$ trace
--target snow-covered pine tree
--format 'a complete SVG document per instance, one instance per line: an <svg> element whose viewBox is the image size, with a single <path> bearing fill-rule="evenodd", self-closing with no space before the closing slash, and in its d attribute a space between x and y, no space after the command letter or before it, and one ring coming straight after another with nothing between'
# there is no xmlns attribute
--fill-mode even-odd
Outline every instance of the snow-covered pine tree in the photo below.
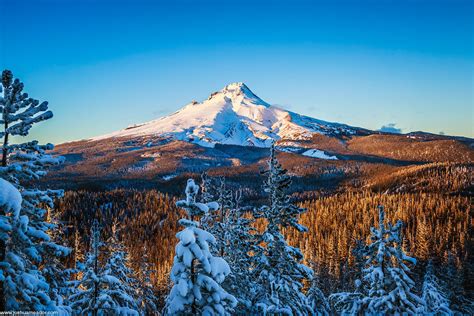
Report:
<svg viewBox="0 0 474 316"><path fill-rule="evenodd" d="M229 228L226 223L230 212L235 208L234 198L232 190L228 189L226 186L225 178L221 177L219 180L219 186L217 190L219 209L215 213L214 220L214 224L208 231L216 238L216 242L213 248L215 248L215 252L219 257L224 257L225 251L227 247L228 241L230 237L225 236Z"/></svg>
<svg viewBox="0 0 474 316"><path fill-rule="evenodd" d="M121 289L122 282L116 277L111 274L111 263L105 269L101 263L100 257L104 255L102 249L104 245L100 238L100 228L97 220L94 220L91 230L91 241L90 250L87 256L82 275L77 292L71 296L69 300L74 315L90 315L94 316L103 315L138 315L138 312L127 307L123 302L129 300Z"/></svg>
<svg viewBox="0 0 474 316"><path fill-rule="evenodd" d="M354 258L353 266L350 273L354 281L354 287L349 291L345 291L330 294L328 299L332 310L343 315L358 315L362 313L362 299L364 295L363 292L361 279L365 263L364 259L366 246L365 242L362 240L355 240L354 249L351 251Z"/></svg>
<svg viewBox="0 0 474 316"><path fill-rule="evenodd" d="M46 252L44 256L45 262L43 266L42 273L49 285L49 296L56 304L57 309L60 313L65 315L71 313L69 305L67 301L68 297L73 294L73 289L71 288L70 279L74 271L73 269L67 269L60 259L65 256L69 255L72 252L70 248L58 246L66 243L65 240L64 224L59 219L56 210L52 208L48 212L48 222L51 226L49 233L51 240L43 244L48 248L51 242L52 244L50 251Z"/></svg>
<svg viewBox="0 0 474 316"><path fill-rule="evenodd" d="M293 228L301 232L308 230L298 223L298 216L306 210L292 204L286 192L291 183L291 179L287 174L287 170L283 169L276 157L274 145L272 145L270 158L268 162L269 169L265 173L267 177L264 186L264 191L269 194L270 205L262 207L255 216L265 218L267 222L266 228L262 235L262 241L266 246L262 254L257 254L259 261L254 270L260 287L256 296L255 305L259 311L271 315L306 315L312 312L311 307L302 291L302 280L312 278L312 270L301 263L303 256L299 249L288 245L282 233L282 228Z"/></svg>
<svg viewBox="0 0 474 316"><path fill-rule="evenodd" d="M352 292L344 292L334 293L329 296L329 301L335 312L342 315L360 315L363 311L362 300L364 296L360 288L361 286L361 281L357 278L354 283L355 283L355 290Z"/></svg>
<svg viewBox="0 0 474 316"><path fill-rule="evenodd" d="M306 295L310 306L314 315L329 315L331 311L330 307L325 295L320 288L319 280L317 276L313 276L311 281L311 285Z"/></svg>
<svg viewBox="0 0 474 316"><path fill-rule="evenodd" d="M241 207L242 191L239 190L233 193L231 206L226 213L225 219L221 224L223 235L223 243L222 243L224 258L232 268L231 272L224 282L222 286L238 300L238 304L237 309L240 314L251 314L252 300L256 294L257 285L252 277L252 270L255 266L253 253L261 252L261 248L258 244L258 236L255 230L252 226L255 220L249 216L244 216L250 213L252 209L247 207Z"/></svg>
<svg viewBox="0 0 474 316"><path fill-rule="evenodd" d="M112 226L112 230L110 238L107 240L108 258L104 268L104 274L112 276L120 282L110 282L106 290L107 295L111 297L115 304L112 312L116 315L133 315L138 314L139 307L137 303L139 299L135 290L138 283L137 279L135 279L133 271L130 267L129 259L129 255L123 244L119 239L119 229L118 222L114 222Z"/></svg>
<svg viewBox="0 0 474 316"><path fill-rule="evenodd" d="M201 202L206 203L214 201L214 196L216 189L214 184L216 179L210 177L205 171L201 175L201 182L200 186L201 190ZM200 227L205 230L211 233L216 229L216 224L218 217L218 210L209 210L208 212L200 217ZM216 245L212 246L211 244L211 248L216 248L211 250L213 250L213 252L218 249Z"/></svg>
<svg viewBox="0 0 474 316"><path fill-rule="evenodd" d="M82 244L82 239L78 228L78 224L77 221L74 225L75 229L74 234L73 257L74 267L72 273L73 271L74 276L74 280L70 282L75 281L79 279L79 275L83 269L83 264L85 261L85 255L83 251Z"/></svg>
<svg viewBox="0 0 474 316"><path fill-rule="evenodd" d="M73 267L69 268L70 277L67 283L67 291L69 292L66 300L65 301L70 309L73 301L69 300L76 295L80 290L81 280L85 269L84 265L86 261L85 255L81 246L82 241L80 236L78 226L76 222L72 227L75 227L72 258L73 262ZM71 312L72 315L72 309Z"/></svg>
<svg viewBox="0 0 474 316"><path fill-rule="evenodd" d="M148 256L148 251L146 245L143 248L142 261L141 261L139 270L137 274L137 278L139 282L137 287L138 299L138 305L141 315L152 315L153 313L157 313L157 304L156 306L157 298L155 295L151 281L151 275L154 271L150 267Z"/></svg>
<svg viewBox="0 0 474 316"><path fill-rule="evenodd" d="M447 256L447 260L445 269L444 280L446 284L445 293L450 304L450 308L455 314L468 315L474 315L474 302L467 294L464 289L463 282L464 284L464 275L462 269L462 264L459 258L451 252L449 251L446 256Z"/></svg>
<svg viewBox="0 0 474 316"><path fill-rule="evenodd" d="M83 266L83 270L79 282L77 293L73 294L69 299L71 306L74 315L98 315L100 308L98 303L101 292L101 276L102 270L100 262L101 249L104 245L100 238L100 229L98 221L94 220L91 230L90 241L90 249L86 256L86 260Z"/></svg>
<svg viewBox="0 0 474 316"><path fill-rule="evenodd" d="M207 203L212 201L214 200L213 189L213 185L212 180L206 172L201 173L201 200L203 203Z"/></svg>
<svg viewBox="0 0 474 316"><path fill-rule="evenodd" d="M166 302L165 315L229 315L236 303L236 299L222 288L221 284L230 272L230 267L224 259L211 255L208 245L216 242L214 236L199 227L196 217L206 214L210 210L216 210L220 206L215 202L201 203L195 201L199 188L192 179L188 179L185 192L187 199L178 201L176 205L186 211L190 219L182 219L178 222L185 228L176 235L179 241L176 247L176 252L170 278L174 284Z"/></svg>
<svg viewBox="0 0 474 316"><path fill-rule="evenodd" d="M48 294L49 286L41 272L39 267L48 263L44 260L56 256L62 256L68 253L67 249L53 242L47 232L55 226L45 222L47 211L42 205L52 208L54 199L63 195L62 190L39 190L32 186L33 180L37 179L46 174L46 170L51 166L63 162L63 157L53 157L45 152L54 148L52 144L40 145L35 141L18 144L10 144L10 136L27 136L33 124L52 118L52 112L48 110L48 103L29 98L27 94L23 92L23 84L17 79L13 79L13 74L7 69L2 74L0 90L0 110L2 114L0 123L3 128L0 132L0 137L3 141L0 177L7 179L19 189L23 198L22 208L18 218L5 217L12 229L4 235L0 244L0 265L4 279L1 283L0 290L0 310L11 310L38 311L55 309L55 302L51 300Z"/></svg>
<svg viewBox="0 0 474 316"><path fill-rule="evenodd" d="M443 291L442 287L439 282L440 282L436 276L434 272L434 268L431 259L427 265L422 288L422 299L424 304L424 308L423 312L431 314L440 315L452 315L453 313L449 306L449 302L446 295Z"/></svg>
<svg viewBox="0 0 474 316"><path fill-rule="evenodd" d="M1 311L5 311L5 296L4 292L5 288L4 283L8 275L4 272L9 267L9 263L5 262L6 248L6 242L10 239L14 225L19 220L22 201L21 195L17 188L7 181L1 178L0 179L0 210L1 214L0 219L0 240L2 251L2 258L0 274L1 288Z"/></svg>
<svg viewBox="0 0 474 316"><path fill-rule="evenodd" d="M371 237L372 243L365 248L366 267L363 271L363 281L367 283L368 287L367 294L361 299L361 306L366 313L380 314L417 313L423 302L413 291L415 284L413 280L409 277L410 269L406 263L416 264L416 260L406 255L401 248L402 243L401 230L403 224L400 220L394 225L389 224L386 226L384 222L385 214L383 206L379 206L379 223L378 228L371 227Z"/></svg>

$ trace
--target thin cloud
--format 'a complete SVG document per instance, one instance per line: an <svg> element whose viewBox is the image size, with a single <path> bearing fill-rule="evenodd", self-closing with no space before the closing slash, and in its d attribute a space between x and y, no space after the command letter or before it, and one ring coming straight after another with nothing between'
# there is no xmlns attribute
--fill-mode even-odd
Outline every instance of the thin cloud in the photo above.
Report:
<svg viewBox="0 0 474 316"><path fill-rule="evenodd" d="M396 127L396 123L388 123L390 124L383 125L379 130L379 131L384 132L398 134L402 133L402 129Z"/></svg>

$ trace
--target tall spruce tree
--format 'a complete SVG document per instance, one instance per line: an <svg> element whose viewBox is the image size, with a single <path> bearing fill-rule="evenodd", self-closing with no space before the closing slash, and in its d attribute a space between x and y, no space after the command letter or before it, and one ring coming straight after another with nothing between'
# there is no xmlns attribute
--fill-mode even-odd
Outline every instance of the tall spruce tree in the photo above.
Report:
<svg viewBox="0 0 474 316"><path fill-rule="evenodd" d="M45 175L50 166L63 162L63 157L53 157L46 152L54 148L52 144L40 145L35 141L16 144L9 143L12 136L22 137L28 135L31 128L34 124L50 119L53 115L48 109L48 103L33 99L23 92L23 83L18 79L13 79L12 71L6 70L2 72L0 91L0 110L2 114L0 123L3 128L0 132L0 137L3 141L0 176L14 184L21 193L23 200L21 211L18 217L6 216L5 211L0 213L11 228L3 234L0 243L0 267L2 271L2 281L0 285L0 310L48 311L56 310L56 302L50 298L50 288L41 270L41 266L48 266L50 260L55 261L55 257L67 255L69 251L64 247L53 242L48 232L56 226L46 222L47 211L44 206L53 208L53 200L63 194L63 190L39 190L33 185L35 180Z"/></svg>
<svg viewBox="0 0 474 316"><path fill-rule="evenodd" d="M320 288L319 280L317 276L313 276L310 287L308 290L307 295L308 302L311 307L312 311L314 315L329 315L331 311L329 304L323 292Z"/></svg>
<svg viewBox="0 0 474 316"><path fill-rule="evenodd" d="M111 274L115 272L120 275L121 270L116 268L121 258L117 260L118 257L110 256L105 267L101 264L101 257L105 255L103 249L106 245L101 241L100 234L100 228L97 220L94 220L91 230L91 241L90 250L88 253L77 292L71 296L69 300L74 315L90 315L94 316L103 315L139 315L138 311L131 307L134 303L133 298L129 296L122 281L117 277Z"/></svg>
<svg viewBox="0 0 474 316"><path fill-rule="evenodd" d="M138 307L140 311L141 315L152 315L153 313L157 313L157 305L156 303L158 299L155 295L154 290L152 284L151 276L154 271L151 269L150 264L148 257L148 252L146 244L143 249L143 253L139 269L137 273L138 285L137 289L138 303Z"/></svg>
<svg viewBox="0 0 474 316"><path fill-rule="evenodd" d="M423 312L426 313L438 315L452 315L453 313L449 306L449 302L447 296L444 292L439 280L436 276L434 272L434 268L431 259L427 265L423 283L422 288L422 297L424 308Z"/></svg>
<svg viewBox="0 0 474 316"><path fill-rule="evenodd" d="M378 228L371 227L371 237L372 243L365 248L366 267L363 271L363 281L367 283L368 289L366 296L362 297L361 305L364 311L371 313L416 313L423 304L422 300L414 293L415 282L409 277L410 269L406 263L416 264L416 260L406 255L401 249L402 241L401 235L402 221L398 221L395 225L385 224L385 214L383 206L379 206L379 223Z"/></svg>
<svg viewBox="0 0 474 316"><path fill-rule="evenodd" d="M329 301L332 307L333 311L343 315L359 315L363 313L363 301L364 293L362 293L361 284L361 280L357 279L353 282L355 283L355 287L354 291L350 292L342 292L334 293L329 296Z"/></svg>
<svg viewBox="0 0 474 316"><path fill-rule="evenodd" d="M213 235L199 228L199 223L195 221L196 217L206 214L210 209L215 211L220 206L215 202L201 203L196 201L199 187L189 178L185 192L187 199L178 201L176 205L186 211L190 219L182 219L178 222L185 228L176 235L179 240L177 246L170 278L174 284L166 302L165 315L229 315L237 303L236 299L222 288L221 284L230 272L230 267L224 259L212 255L208 245L216 242Z"/></svg>
<svg viewBox="0 0 474 316"><path fill-rule="evenodd" d="M293 228L301 232L307 232L306 228L298 223L298 216L306 210L292 204L286 192L291 183L291 179L287 174L287 170L283 169L276 157L274 144L272 145L270 158L268 164L269 169L264 173L267 177L264 186L264 190L269 196L269 205L261 208L256 215L267 220L267 226L261 237L261 241L266 245L262 253L257 254L258 262L254 270L256 279L260 286L255 299L255 307L261 312L271 315L306 315L312 312L311 307L302 291L302 280L311 278L313 271L302 263L303 255L299 249L288 245L282 233L282 228Z"/></svg>
<svg viewBox="0 0 474 316"><path fill-rule="evenodd" d="M45 242L45 247L49 247L50 243L52 243L51 250L45 253L45 263L43 266L42 273L49 285L49 296L56 304L58 311L63 314L70 314L71 312L67 299L73 292L70 281L71 276L75 270L66 268L61 259L71 253L71 248L58 246L66 243L65 224L60 221L59 215L54 208L48 210L48 222L51 226L49 230L49 234L51 239L49 242Z"/></svg>
<svg viewBox="0 0 474 316"><path fill-rule="evenodd" d="M445 282L447 286L444 291L450 304L450 308L455 314L470 315L474 314L474 301L470 298L468 293L465 292L463 284L464 280L464 276L462 264L459 258L451 252L447 252L447 260L445 268Z"/></svg>
<svg viewBox="0 0 474 316"><path fill-rule="evenodd" d="M120 282L110 282L106 290L107 295L111 297L115 304L113 312L117 314L129 315L138 314L139 310L138 304L139 298L136 291L136 287L138 280L134 278L134 273L130 266L129 255L119 237L119 227L117 222L114 222L112 226L112 230L110 238L107 241L107 245L108 259L104 267L104 274L115 277Z"/></svg>
<svg viewBox="0 0 474 316"><path fill-rule="evenodd" d="M240 206L242 198L242 191L229 192L224 195L230 196L231 201L225 202L222 198L222 202L228 205L228 209L221 225L222 229L222 252L224 258L232 268L231 272L224 282L223 287L237 299L238 303L236 310L241 314L251 314L252 300L256 294L257 285L255 281L252 277L252 270L256 266L253 254L261 251L258 241L258 235L253 227L255 220L250 217L251 208Z"/></svg>

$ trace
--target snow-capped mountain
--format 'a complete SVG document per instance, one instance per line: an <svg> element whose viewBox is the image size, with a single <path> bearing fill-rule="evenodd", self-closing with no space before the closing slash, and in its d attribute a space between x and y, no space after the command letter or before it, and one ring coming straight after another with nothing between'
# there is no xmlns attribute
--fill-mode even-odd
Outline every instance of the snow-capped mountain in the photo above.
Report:
<svg viewBox="0 0 474 316"><path fill-rule="evenodd" d="M187 141L207 147L213 147L217 143L221 144L246 146L269 147L273 140L302 140L311 138L314 133L336 136L355 134L360 129L341 124L323 121L294 113L269 104L257 96L243 83L231 83L218 92L212 93L207 100L200 102L193 101L176 112L172 114L146 123L135 125L113 133L93 138L92 140L100 140L114 137L169 136L175 139Z"/></svg>

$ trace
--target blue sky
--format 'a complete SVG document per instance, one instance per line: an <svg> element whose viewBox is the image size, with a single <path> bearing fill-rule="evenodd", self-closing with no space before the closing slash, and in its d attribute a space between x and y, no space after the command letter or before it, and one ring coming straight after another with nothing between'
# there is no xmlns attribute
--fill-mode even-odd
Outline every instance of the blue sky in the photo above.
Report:
<svg viewBox="0 0 474 316"><path fill-rule="evenodd" d="M48 100L55 115L53 119L32 129L31 134L38 139L57 143L99 135L173 112L193 99L200 100L231 82L243 81L264 100L316 118L374 129L384 126L408 132L416 130L474 137L474 38L473 2L453 0L291 1L148 1L0 0L0 67L10 69L23 81L30 95L41 100Z"/></svg>

